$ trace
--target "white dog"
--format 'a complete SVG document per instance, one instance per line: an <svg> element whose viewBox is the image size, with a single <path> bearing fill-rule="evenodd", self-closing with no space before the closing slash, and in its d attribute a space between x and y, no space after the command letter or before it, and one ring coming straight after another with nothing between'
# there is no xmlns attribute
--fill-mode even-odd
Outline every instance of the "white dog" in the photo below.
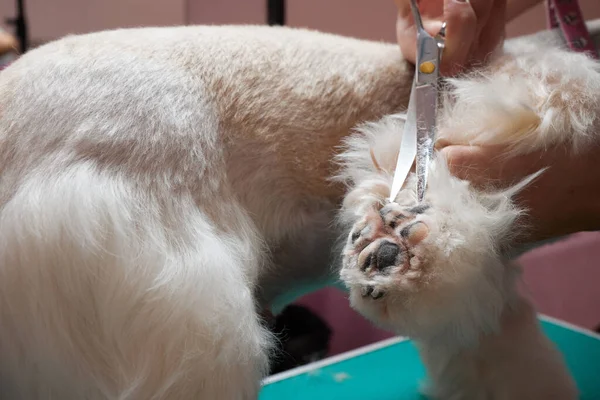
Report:
<svg viewBox="0 0 600 400"><path fill-rule="evenodd" d="M425 205L416 205L410 178L395 204L386 203L403 121L395 115L406 107L413 69L402 60L397 46L286 28L250 27L183 27L121 30L64 38L26 54L0 74L0 391L2 399L210 399L255 399L267 367L271 338L260 316L277 295L304 283L339 275L349 288L352 306L377 324L416 339L431 379L431 395L444 399L576 399L576 389L559 356L539 330L531 305L515 291L518 268L505 264L502 256L520 211L510 199L524 184L499 193L483 193L450 176L441 157L433 163ZM599 131L600 67L584 56L555 49L539 49L539 43L525 41L493 59L488 70L454 81L444 105L442 136L453 142L516 143L514 151L527 151L562 141L576 149ZM353 133L355 125L381 119ZM346 244L335 246L341 236Z"/></svg>

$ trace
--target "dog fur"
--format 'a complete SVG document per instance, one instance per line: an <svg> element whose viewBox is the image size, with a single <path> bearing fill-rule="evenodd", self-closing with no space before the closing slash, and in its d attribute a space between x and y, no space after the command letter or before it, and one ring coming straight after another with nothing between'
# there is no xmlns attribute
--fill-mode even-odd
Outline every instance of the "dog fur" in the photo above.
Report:
<svg viewBox="0 0 600 400"><path fill-rule="evenodd" d="M374 323L415 338L429 371L431 396L443 399L575 399L575 387L559 355L539 331L531 305L515 290L519 271L502 258L520 212L510 198L529 181L503 191L479 192L449 175L442 157L433 162L425 209L416 205L409 181L394 205L386 203L401 130L413 72L395 46L288 28L224 26L128 29L68 37L29 52L0 74L0 386L3 399L254 399L267 367L272 340L259 315L277 296L303 283L338 275L349 288L351 304ZM515 143L514 151L528 151L561 142L578 150L598 132L599 66L584 56L522 42L496 56L486 70L452 81L444 102L441 137L455 143ZM386 271L373 265L364 270L357 260L377 251L385 239L404 249ZM401 222L391 229L389 215Z"/></svg>

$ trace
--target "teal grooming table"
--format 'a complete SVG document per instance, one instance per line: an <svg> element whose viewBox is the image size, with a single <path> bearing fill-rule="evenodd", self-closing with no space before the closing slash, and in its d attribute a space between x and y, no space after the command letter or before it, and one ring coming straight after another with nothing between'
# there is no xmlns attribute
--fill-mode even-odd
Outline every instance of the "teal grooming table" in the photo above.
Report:
<svg viewBox="0 0 600 400"><path fill-rule="evenodd" d="M346 353L275 375L265 378L259 400L304 400L308 399L315 400L422 400L427 399L419 394L419 388L425 377L425 371L415 347L411 341L401 338L393 338ZM540 320L545 333L558 347L564 356L581 392L580 400L600 400L600 336L593 333L541 315Z"/></svg>

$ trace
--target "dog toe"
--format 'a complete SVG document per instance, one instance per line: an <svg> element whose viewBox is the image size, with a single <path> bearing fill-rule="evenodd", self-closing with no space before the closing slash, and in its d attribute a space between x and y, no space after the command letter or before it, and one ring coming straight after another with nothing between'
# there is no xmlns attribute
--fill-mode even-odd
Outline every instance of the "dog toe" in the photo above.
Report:
<svg viewBox="0 0 600 400"><path fill-rule="evenodd" d="M407 240L408 244L412 246L418 245L420 243L429 235L429 227L425 223L421 221L417 221L403 228L400 232L400 236L406 240Z"/></svg>
<svg viewBox="0 0 600 400"><path fill-rule="evenodd" d="M381 299L385 294L385 291L380 288L375 288L371 293L371 298L375 300Z"/></svg>

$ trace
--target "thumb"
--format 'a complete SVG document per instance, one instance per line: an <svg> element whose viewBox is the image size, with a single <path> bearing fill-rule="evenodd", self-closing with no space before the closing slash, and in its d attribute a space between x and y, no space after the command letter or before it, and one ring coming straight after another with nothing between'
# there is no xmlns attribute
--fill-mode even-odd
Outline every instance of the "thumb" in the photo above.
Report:
<svg viewBox="0 0 600 400"><path fill-rule="evenodd" d="M439 150L439 154L446 160L451 174L461 179L470 181L475 185L485 184L492 180L497 179L499 171L496 167L500 164L495 162L495 158L500 154L498 148L494 147L470 146L466 145L449 145Z"/></svg>

